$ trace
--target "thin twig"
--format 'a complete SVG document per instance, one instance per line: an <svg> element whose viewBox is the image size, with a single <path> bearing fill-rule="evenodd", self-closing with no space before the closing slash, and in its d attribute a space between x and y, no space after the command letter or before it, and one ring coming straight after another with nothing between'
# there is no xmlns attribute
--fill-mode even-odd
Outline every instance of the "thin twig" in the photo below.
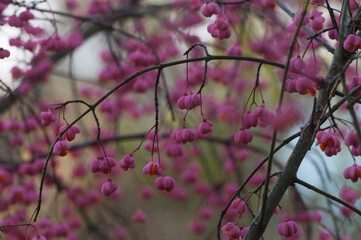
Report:
<svg viewBox="0 0 361 240"><path fill-rule="evenodd" d="M319 189L312 185L297 178L296 178L294 182L301 185L318 193L334 201L339 203L348 208L354 212L361 216L361 211L348 203L339 198L336 197L320 189Z"/></svg>

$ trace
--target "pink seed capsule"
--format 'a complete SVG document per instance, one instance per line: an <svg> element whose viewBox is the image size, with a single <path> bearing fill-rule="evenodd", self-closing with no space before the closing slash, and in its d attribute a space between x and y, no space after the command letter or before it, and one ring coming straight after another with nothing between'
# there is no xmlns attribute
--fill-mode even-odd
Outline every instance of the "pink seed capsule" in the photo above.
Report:
<svg viewBox="0 0 361 240"><path fill-rule="evenodd" d="M132 169L136 167L134 158L130 155L125 155L120 161L120 167L125 171L126 171L130 168Z"/></svg>
<svg viewBox="0 0 361 240"><path fill-rule="evenodd" d="M235 134L234 139L235 143L238 144L247 144L253 140L253 135L251 131L247 130L243 130L239 131L239 132Z"/></svg>
<svg viewBox="0 0 361 240"><path fill-rule="evenodd" d="M207 134L212 132L213 130L213 125L214 125L211 121L205 120L199 125L199 131L203 134Z"/></svg>
<svg viewBox="0 0 361 240"><path fill-rule="evenodd" d="M299 230L297 223L293 221L284 221L278 225L277 232L282 236L287 238L296 235Z"/></svg>
<svg viewBox="0 0 361 240"><path fill-rule="evenodd" d="M361 166L354 164L353 166L349 167L344 170L343 175L345 179L351 179L352 182L357 182L358 179L361 178Z"/></svg>
<svg viewBox="0 0 361 240"><path fill-rule="evenodd" d="M102 185L101 189L101 193L105 196L107 197L111 195L116 192L117 188L118 190L118 185L115 183L110 179Z"/></svg>
<svg viewBox="0 0 361 240"><path fill-rule="evenodd" d="M212 2L210 3L205 4L202 8L202 12L203 16L208 17L210 17L215 14L216 15L218 15L220 11L220 10L219 6L215 3Z"/></svg>
<svg viewBox="0 0 361 240"><path fill-rule="evenodd" d="M163 190L168 192L172 191L175 185L175 181L172 177L168 176L163 176L165 177L158 177L155 181L155 185L158 189L163 191Z"/></svg>

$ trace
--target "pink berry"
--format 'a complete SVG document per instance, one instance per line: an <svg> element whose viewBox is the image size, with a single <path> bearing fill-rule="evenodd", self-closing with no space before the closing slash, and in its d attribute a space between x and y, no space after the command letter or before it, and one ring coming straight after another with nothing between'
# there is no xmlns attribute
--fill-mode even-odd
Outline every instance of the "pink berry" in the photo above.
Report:
<svg viewBox="0 0 361 240"><path fill-rule="evenodd" d="M350 52L354 52L356 49L360 47L361 43L361 37L357 36L353 34L349 34L343 44L344 49Z"/></svg>
<svg viewBox="0 0 361 240"><path fill-rule="evenodd" d="M115 193L118 188L118 185L115 183L110 179L104 183L101 188L101 191L102 195L106 196L107 197Z"/></svg>
<svg viewBox="0 0 361 240"><path fill-rule="evenodd" d="M353 204L357 201L356 200L360 198L360 193L356 190L353 189L346 186L343 186L340 191L339 193L339 197L348 203Z"/></svg>
<svg viewBox="0 0 361 240"><path fill-rule="evenodd" d="M344 142L346 146L352 146L356 148L358 148L360 144L359 143L358 137L356 133L352 131L346 136L348 137L346 137Z"/></svg>
<svg viewBox="0 0 361 240"><path fill-rule="evenodd" d="M67 151L71 148L70 147L65 141L60 140L59 142L58 140L54 146L53 153L60 156L65 156L67 155Z"/></svg>
<svg viewBox="0 0 361 240"><path fill-rule="evenodd" d="M15 134L11 136L10 142L11 146L19 146L23 145L24 141L23 136L19 134Z"/></svg>
<svg viewBox="0 0 361 240"><path fill-rule="evenodd" d="M253 135L251 131L247 130L242 130L240 131L234 135L234 140L236 144L247 144L253 140Z"/></svg>
<svg viewBox="0 0 361 240"><path fill-rule="evenodd" d="M282 236L287 238L296 235L299 230L297 223L293 221L289 220L290 221L285 221L279 224L277 230L278 233Z"/></svg>
<svg viewBox="0 0 361 240"><path fill-rule="evenodd" d="M144 223L146 220L147 219L145 214L142 209L138 209L135 213L132 218L132 221L140 223Z"/></svg>
<svg viewBox="0 0 361 240"><path fill-rule="evenodd" d="M159 164L152 161L150 162L143 167L143 173L148 175L151 176L155 175L160 176L162 175L162 170L159 166Z"/></svg>
<svg viewBox="0 0 361 240"><path fill-rule="evenodd" d="M299 73L303 71L306 65L302 58L298 57L294 58L292 58L290 62L290 64L289 71L292 72Z"/></svg>
<svg viewBox="0 0 361 240"><path fill-rule="evenodd" d="M189 227L190 231L194 234L201 234L205 232L206 228L204 223L200 221L196 220L190 222Z"/></svg>
<svg viewBox="0 0 361 240"><path fill-rule="evenodd" d="M74 31L69 34L66 39L67 45L67 47L71 50L73 50L80 46L83 42L83 34L78 31Z"/></svg>
<svg viewBox="0 0 361 240"><path fill-rule="evenodd" d="M154 192L153 188L146 186L141 188L139 193L140 197L144 200L147 200L153 197L154 193Z"/></svg>
<svg viewBox="0 0 361 240"><path fill-rule="evenodd" d="M358 179L361 178L361 166L354 164L353 166L349 167L344 170L343 175L345 179L351 179L353 183L354 182L357 182Z"/></svg>
<svg viewBox="0 0 361 240"><path fill-rule="evenodd" d="M45 240L47 239L43 236L38 234L39 235L35 236L32 240Z"/></svg>
<svg viewBox="0 0 361 240"><path fill-rule="evenodd" d="M238 214L243 214L247 211L247 207L246 202L242 201L244 200L239 199L235 199L232 203L230 207L234 209Z"/></svg>
<svg viewBox="0 0 361 240"><path fill-rule="evenodd" d="M163 191L163 190L168 192L172 191L175 185L175 181L172 177L168 176L163 176L165 177L158 177L155 181L155 185L158 189Z"/></svg>
<svg viewBox="0 0 361 240"><path fill-rule="evenodd" d="M324 131L319 131L316 135L316 140L317 138L316 145L320 145L321 150L324 151L327 156L330 156L337 155L337 153L341 151L341 145L340 141L338 137L332 133Z"/></svg>
<svg viewBox="0 0 361 240"><path fill-rule="evenodd" d="M93 160L92 159L90 169L92 173L101 172L103 172L105 168L105 162L102 160L98 158Z"/></svg>
<svg viewBox="0 0 361 240"><path fill-rule="evenodd" d="M203 134L208 134L212 132L213 130L213 125L214 125L211 121L205 120L199 125L199 131Z"/></svg>
<svg viewBox="0 0 361 240"><path fill-rule="evenodd" d="M78 7L78 2L75 0L66 0L66 5L67 9L72 10L73 10Z"/></svg>
<svg viewBox="0 0 361 240"><path fill-rule="evenodd" d="M63 134L62 139L65 140L65 139L69 141L69 142L75 139L76 134L80 133L80 128L74 125L72 126ZM67 126L65 125L64 125L60 127L59 131L61 132L65 130Z"/></svg>
<svg viewBox="0 0 361 240"><path fill-rule="evenodd" d="M256 127L258 123L258 121L257 116L253 113L247 113L243 115L242 120L242 126L244 129L248 129L252 127Z"/></svg>
<svg viewBox="0 0 361 240"><path fill-rule="evenodd" d="M241 47L237 45L232 45L234 46L231 46L227 49L226 54L232 56L242 56L242 51Z"/></svg>
<svg viewBox="0 0 361 240"><path fill-rule="evenodd" d="M272 125L275 120L275 115L271 112L269 111L265 108L261 106L261 107L258 108L254 110L253 114L257 117L258 121L258 125L261 127L265 127L269 125Z"/></svg>
<svg viewBox="0 0 361 240"><path fill-rule="evenodd" d="M300 13L299 13L295 15L293 19L294 24L297 25L299 24L302 14ZM304 17L302 24L302 25L306 25L308 23L309 19L309 17L305 16Z"/></svg>
<svg viewBox="0 0 361 240"><path fill-rule="evenodd" d="M19 16L20 20L24 21L28 21L29 20L34 19L34 17L33 12L32 14L29 10L25 10L27 11L21 12Z"/></svg>
<svg viewBox="0 0 361 240"><path fill-rule="evenodd" d="M219 6L215 3L212 2L210 3L205 4L202 8L202 12L203 16L207 17L211 17L213 14L218 15L220 11L220 10Z"/></svg>
<svg viewBox="0 0 361 240"><path fill-rule="evenodd" d="M198 211L197 215L202 219L212 219L213 217L213 211L211 207L205 206L201 208Z"/></svg>
<svg viewBox="0 0 361 240"><path fill-rule="evenodd" d="M1 48L0 49L0 59L2 59L6 58L10 56L10 52L8 50Z"/></svg>
<svg viewBox="0 0 361 240"><path fill-rule="evenodd" d="M175 139L178 143L182 143L184 144L188 142L193 142L195 139L195 133L194 131L190 129L185 128L177 131L175 135Z"/></svg>
<svg viewBox="0 0 361 240"><path fill-rule="evenodd" d="M229 38L231 36L231 32L229 28L229 21L223 18L218 18L215 23L208 25L207 30L211 35L211 36L215 38L219 38L220 40Z"/></svg>
<svg viewBox="0 0 361 240"><path fill-rule="evenodd" d="M41 122L43 126L47 126L56 121L56 119L52 112L48 111L49 112L41 112Z"/></svg>
<svg viewBox="0 0 361 240"><path fill-rule="evenodd" d="M233 223L231 222L227 222L221 229L222 233L231 239L238 239L241 233L241 232L240 228Z"/></svg>
<svg viewBox="0 0 361 240"><path fill-rule="evenodd" d="M311 21L311 26L313 30L313 31L317 32L322 30L324 21L325 21L325 18L320 15L324 14L322 12L317 10L317 8L314 8L312 11L311 16L312 14Z"/></svg>
<svg viewBox="0 0 361 240"><path fill-rule="evenodd" d="M126 171L130 168L132 169L136 167L134 158L130 155L125 155L120 161L120 167L125 171Z"/></svg>

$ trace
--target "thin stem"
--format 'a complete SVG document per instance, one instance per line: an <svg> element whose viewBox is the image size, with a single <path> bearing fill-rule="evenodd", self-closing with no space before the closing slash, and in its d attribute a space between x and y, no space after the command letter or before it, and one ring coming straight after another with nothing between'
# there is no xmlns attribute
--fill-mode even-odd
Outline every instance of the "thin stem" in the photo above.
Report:
<svg viewBox="0 0 361 240"><path fill-rule="evenodd" d="M281 90L279 100L277 111L277 113L281 113L281 112L283 101L285 85L288 73L288 71L290 64L290 60L292 56L294 48L294 45L298 36L303 20L306 14L309 2L307 2L302 13L299 23L290 43L289 48L286 64L284 71L284 75L283 76ZM259 222L258 223L261 227L263 224L267 203L268 198L269 182L269 178L271 173L273 156L274 154L274 149L277 136L278 128L276 127L275 126L272 137L268 164L267 169L267 173L266 177L263 197L261 213Z"/></svg>
<svg viewBox="0 0 361 240"><path fill-rule="evenodd" d="M327 198L339 203L348 208L354 212L361 216L361 211L348 203L322 190L317 188L312 185L297 178L296 178L294 182L303 186L326 197L328 197Z"/></svg>
<svg viewBox="0 0 361 240"><path fill-rule="evenodd" d="M158 90L162 68L158 69L155 86L154 98L155 106L155 131L152 146L152 150L151 155L153 156L154 149L155 143L157 143L158 159L159 164L161 164L160 159L160 152L159 147L160 149L158 137L159 118L159 109L158 94Z"/></svg>

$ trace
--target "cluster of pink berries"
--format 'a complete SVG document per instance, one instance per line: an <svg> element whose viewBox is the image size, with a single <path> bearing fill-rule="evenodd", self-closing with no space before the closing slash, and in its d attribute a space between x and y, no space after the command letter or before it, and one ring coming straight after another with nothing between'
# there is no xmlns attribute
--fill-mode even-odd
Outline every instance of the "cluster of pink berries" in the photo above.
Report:
<svg viewBox="0 0 361 240"><path fill-rule="evenodd" d="M220 39L226 39L230 37L231 33L228 20L223 18L219 16L220 12L221 12L219 6L215 3L210 2L204 5L202 9L202 14L206 17L211 17L216 14L218 18L215 22L208 25L207 30L212 36L212 37Z"/></svg>
<svg viewBox="0 0 361 240"><path fill-rule="evenodd" d="M77 126L73 125L62 135L61 140L57 141L54 146L53 153L60 156L66 156L68 151L70 148L69 144L64 140L71 141L75 139L75 135L79 133L80 133L80 129ZM59 128L60 132L64 131L67 127L66 125L63 126Z"/></svg>
<svg viewBox="0 0 361 240"><path fill-rule="evenodd" d="M12 15L3 17L2 22L12 27L19 28L21 29L21 36L15 37L9 39L9 45L27 50L33 54L31 61L27 70L23 70L16 66L15 65L11 71L14 79L18 79L23 76L27 80L22 83L21 90L26 94L30 88L29 84L43 82L47 81L47 76L52 68L53 64L48 58L46 53L49 51L55 51L57 52L65 50L73 50L81 44L83 40L82 35L78 32L72 32L66 37L61 37L56 34L50 37L41 39L39 37L43 37L44 29L38 26L35 26L31 20L35 19L34 14L28 9L26 10ZM1 48L0 53L0 59L7 57L10 55L9 51ZM8 4L1 3L0 12L4 11ZM25 37L25 41L23 37L25 32L30 37Z"/></svg>
<svg viewBox="0 0 361 240"><path fill-rule="evenodd" d="M59 141L56 142L54 146L53 153L60 156L66 156L68 151L70 148L69 144L66 141L70 142L74 140L76 136L76 135L80 133L80 128L74 125L73 125L65 132L63 134L60 138ZM56 121L56 119L54 115L51 111L46 111L48 112L41 112L40 116L42 125L45 127L50 125ZM60 133L64 131L68 126L64 125L59 128Z"/></svg>
<svg viewBox="0 0 361 240"><path fill-rule="evenodd" d="M38 159L33 162L26 162L20 165L19 167L19 171L21 174L33 176L34 175L39 174L42 172L45 161L45 159Z"/></svg>
<svg viewBox="0 0 361 240"><path fill-rule="evenodd" d="M310 94L311 96L315 96L316 94L316 90L318 90L318 86L317 86L316 82L313 81L305 77L299 77L301 78L293 79L287 79L285 83L285 89L283 89L287 92L292 93L296 92L302 95Z"/></svg>
<svg viewBox="0 0 361 240"><path fill-rule="evenodd" d="M10 141L10 145L15 147L16 146L22 146L24 142L24 140L23 136L20 132L28 133L37 129L38 126L36 122L34 122L34 119L30 118L23 123L24 124L20 123L17 119L10 119L5 122L5 124L0 118L0 132L8 132L11 134Z"/></svg>
<svg viewBox="0 0 361 240"><path fill-rule="evenodd" d="M256 126L265 127L274 123L275 116L274 113L273 113L269 111L265 108L261 106L253 111L254 112L246 113L242 118L242 125L243 129L248 129L252 127L258 127Z"/></svg>
<svg viewBox="0 0 361 240"><path fill-rule="evenodd" d="M204 119L196 130L188 129L190 128L185 128L177 130L172 133L171 137L175 142L179 144L180 143L184 144L188 142L192 142L198 139L201 139L205 137L213 131L213 126L215 125L211 121Z"/></svg>
<svg viewBox="0 0 361 240"><path fill-rule="evenodd" d="M215 38L219 38L220 40L229 38L231 35L230 26L229 28L229 23L226 19L219 17L216 21L215 23L210 23L212 24L208 25L207 30L211 35L211 36Z"/></svg>
<svg viewBox="0 0 361 240"><path fill-rule="evenodd" d="M99 157L96 159L92 160L90 167L90 171L93 173L98 173L109 174L114 167L116 166L116 162L115 161L112 157L108 156L106 157ZM110 179L109 179L102 185L101 190L102 195L103 195L107 197L111 196L115 196L119 190L118 189L118 185ZM125 172L126 170L135 168L135 161L132 155L125 155L120 161L120 166Z"/></svg>
<svg viewBox="0 0 361 240"><path fill-rule="evenodd" d="M323 28L323 23L325 22L325 18L323 17L322 16L323 12L317 10L317 8L314 8L311 13L311 17L305 16L302 23L302 25L310 24L309 25L312 29L314 32L318 32L322 30ZM301 14L297 14L294 18L294 22L296 25L299 24L299 20L301 16Z"/></svg>
<svg viewBox="0 0 361 240"><path fill-rule="evenodd" d="M155 181L155 185L158 189L162 191L169 192L173 190L175 186L175 181L172 177L168 176L162 176L163 172L163 170L164 169L160 168L159 164L152 161L151 161L143 167L143 173L150 176L157 175L158 177Z"/></svg>
<svg viewBox="0 0 361 240"><path fill-rule="evenodd" d="M277 232L283 237L288 239L292 237L295 237L300 234L299 228L297 223L295 221L284 218L280 224L278 225ZM246 234L248 230L248 227L244 228L241 228L232 222L227 222L221 229L222 233L228 237L227 239L234 240L243 239ZM236 215L241 215L245 213L247 209L246 203L242 200L240 199L236 199L238 200L233 201L229 209L227 210L232 210L230 211L235 213L231 216L226 216L229 217L233 217ZM316 221L320 221L318 216ZM228 215L228 211L227 214Z"/></svg>
<svg viewBox="0 0 361 240"><path fill-rule="evenodd" d="M254 127L260 126L261 127L266 127L274 123L275 116L274 113L273 113L269 111L265 108L261 106L252 112L247 113L243 115L242 120L242 127L243 127L239 132L234 135L234 139L235 143L240 144L247 144L253 140L253 133L247 129Z"/></svg>

